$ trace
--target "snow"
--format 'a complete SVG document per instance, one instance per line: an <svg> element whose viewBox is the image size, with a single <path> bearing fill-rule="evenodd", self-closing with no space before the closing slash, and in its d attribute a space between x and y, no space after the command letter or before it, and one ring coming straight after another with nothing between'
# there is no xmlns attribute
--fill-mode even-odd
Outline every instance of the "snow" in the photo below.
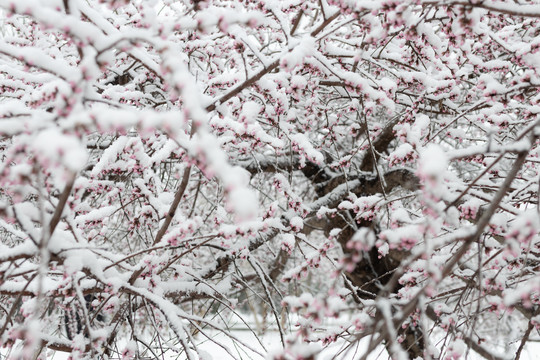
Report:
<svg viewBox="0 0 540 360"><path fill-rule="evenodd" d="M3 29L0 44L0 158L1 291L9 306L21 291L42 292L45 300L71 301L69 291L100 291L111 298L112 312L140 302L155 312L146 319L158 329L167 345L168 328L176 333L166 359L185 347L192 359L198 347L202 358L262 358L283 353L274 327L259 337L224 315L256 297L256 306L274 306L283 296L296 310L284 327L288 357L361 358L365 343L336 355L348 342L384 326L372 316L375 304L388 324L393 324L405 300L422 291L421 304L432 303L442 322L434 325L431 351L449 359L464 357L468 348L458 335L478 315L476 333L488 332L486 323L518 318L505 308L516 304L531 309L540 291L534 263L540 225L536 207L538 178L538 142L529 135L538 133L538 41L535 30L538 5L479 0L464 14L452 3L447 8L370 0L273 1L185 3L171 0L127 1L0 0ZM375 245L380 254L413 258L401 278L403 299L390 296L353 303L342 281L356 282L340 274L352 252L370 251ZM529 152L526 161L478 242L449 275L443 272L444 266L477 229L473 221L505 181L517 153ZM36 326L30 337L83 347L89 343L82 334L72 342L43 332L57 330L58 320L46 312L34 313L40 302L33 299L8 321L10 337L29 323ZM419 178L422 186L417 192L397 186L379 193L371 185L396 165ZM496 304L496 312L468 312L469 297ZM166 214L183 179L188 182L170 225ZM121 339L113 345L128 358L141 348L140 344ZM348 246L343 246L341 215L356 231ZM362 160L373 153L366 135L373 135L377 167L366 170ZM300 343L297 323L304 325L312 344ZM64 207L58 208L68 181L76 179ZM54 213L62 216L50 239L47 230ZM378 138L381 130L394 124L391 142ZM345 331L352 335L327 347L322 344ZM292 283L270 282L275 269ZM396 342L388 344L396 359L405 356ZM112 327L103 326L91 334L106 337ZM362 227L358 217L375 222L376 229ZM311 177L304 167L310 161L319 174ZM450 324L459 338L443 339ZM19 321L20 315L40 318L40 323ZM253 326L251 315L241 312L236 315ZM484 281L462 291L459 286L478 280ZM293 34L290 23L297 15L300 21ZM492 287L489 299L476 292ZM515 335L528 322L520 318ZM277 268L284 255L288 260L283 269ZM39 241L49 242L40 255ZM155 337L140 335L153 346ZM49 309L61 318L61 309ZM364 120L370 134L362 133Z"/></svg>
<svg viewBox="0 0 540 360"><path fill-rule="evenodd" d="M324 161L324 157L322 153L314 148L314 147L307 137L303 133L298 133L291 136L291 141L293 145L297 147L299 151L307 157L308 159L316 164L320 164Z"/></svg>
<svg viewBox="0 0 540 360"><path fill-rule="evenodd" d="M77 82L82 77L78 70L67 62L61 59L53 59L47 54L33 47L27 47L23 48L14 46L2 41L0 44L0 53L9 54L14 57L19 59L33 66L46 71L52 74L55 74L64 80Z"/></svg>
<svg viewBox="0 0 540 360"><path fill-rule="evenodd" d="M243 120L249 123L254 123L257 118L258 115L262 108L263 107L259 104L253 101L248 101L242 105L242 111L240 115L240 120L242 121Z"/></svg>
<svg viewBox="0 0 540 360"><path fill-rule="evenodd" d="M242 324L238 324L232 327L232 335L246 343L254 344L257 352L234 345L228 337L214 330L205 329L204 334L199 334L196 339L198 349L203 355L203 360L236 360L240 358L255 360L262 360L270 358L274 354L278 354L282 352L280 344L279 333L273 329L268 329L259 338ZM295 345L292 351L298 354L314 353L318 360L353 360L367 348L368 339L364 339L350 347L346 340L339 340L335 343L323 347L317 344ZM185 354L177 354L178 349L173 349L164 355L164 360L181 359L186 359ZM47 359L54 360L68 360L68 354L60 352L49 351ZM367 357L368 360L385 359L384 350L380 347L375 353ZM133 351L137 348L135 342L129 341L118 350L126 349ZM61 339L49 337L50 342L72 344ZM78 339L81 343L84 348L84 338ZM291 339L297 339L293 332ZM524 360L529 360L526 352ZM140 346L138 351L145 351ZM45 334L37 334L45 338ZM229 351L224 351L223 346ZM92 334L97 336L100 334Z"/></svg>
<svg viewBox="0 0 540 360"><path fill-rule="evenodd" d="M58 163L75 173L85 167L87 162L88 156L86 149L80 140L74 136L65 134L54 128L39 132L32 143L32 148L38 158L44 166L52 165Z"/></svg>
<svg viewBox="0 0 540 360"><path fill-rule="evenodd" d="M399 164L405 162L407 162L412 159L416 156L416 152L413 147L410 143L404 143L399 145L396 149L389 154L390 164L391 166Z"/></svg>
<svg viewBox="0 0 540 360"><path fill-rule="evenodd" d="M298 89L302 89L306 88L307 84L307 81L305 77L303 76L297 75L293 75L290 81L290 82L291 87L294 87Z"/></svg>
<svg viewBox="0 0 540 360"><path fill-rule="evenodd" d="M301 39L292 39L289 45L289 51L285 55L281 57L280 66L289 70L292 70L301 64L308 57L313 55L313 51L316 47L315 46L315 39L310 36L305 36Z"/></svg>
<svg viewBox="0 0 540 360"><path fill-rule="evenodd" d="M447 156L440 146L431 144L424 148L420 152L419 166L422 174L428 177L435 179L440 179L446 172L448 168L448 163Z"/></svg>
<svg viewBox="0 0 540 360"><path fill-rule="evenodd" d="M2 261L6 261L11 258L26 257L30 257L38 253L38 249L35 245L31 240L27 240L22 243L18 245L13 247L9 247L0 243L0 258Z"/></svg>
<svg viewBox="0 0 540 360"><path fill-rule="evenodd" d="M228 195L228 204L227 209L236 215L239 221L245 221L255 219L258 215L258 199L256 194L252 191L248 189L239 187L236 187L230 191Z"/></svg>
<svg viewBox="0 0 540 360"><path fill-rule="evenodd" d="M302 230L304 226L304 222L302 218L298 216L294 216L290 221L291 228L295 231L297 231L297 232Z"/></svg>

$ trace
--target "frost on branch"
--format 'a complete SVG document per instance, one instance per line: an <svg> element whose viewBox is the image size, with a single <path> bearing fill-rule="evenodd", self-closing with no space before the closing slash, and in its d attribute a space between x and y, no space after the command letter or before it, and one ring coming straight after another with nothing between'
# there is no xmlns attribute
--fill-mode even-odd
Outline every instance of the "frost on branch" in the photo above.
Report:
<svg viewBox="0 0 540 360"><path fill-rule="evenodd" d="M479 357L502 360L508 352L523 356L537 340L540 258L538 197L540 32L539 1L377 1L331 0L285 1L0 0L0 332L1 356L34 359L65 351L74 359L117 358L272 358L279 359L346 358L352 354L363 359L378 353L396 358L461 358L475 352ZM280 338L273 349L265 345L265 336Z"/></svg>

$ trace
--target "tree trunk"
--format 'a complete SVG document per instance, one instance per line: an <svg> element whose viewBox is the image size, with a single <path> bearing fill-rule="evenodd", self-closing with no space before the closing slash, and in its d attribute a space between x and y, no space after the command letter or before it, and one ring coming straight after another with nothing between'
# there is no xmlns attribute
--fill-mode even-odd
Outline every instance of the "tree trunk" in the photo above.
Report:
<svg viewBox="0 0 540 360"><path fill-rule="evenodd" d="M407 255L404 251L398 250L390 250L388 255L381 257L376 247L372 247L369 251L364 251L361 260L356 263L354 269L350 272L346 274L352 284L358 288L357 295L363 299L376 299L379 294L387 284L391 278L394 272L399 266L403 258ZM397 328L400 344L407 353L410 359L423 358L425 348L424 335L421 328L410 323L404 328L402 324L398 324ZM342 217L335 217L331 223L330 229L338 227L342 229L340 234L338 240L344 252L349 255L352 251L347 245L348 242L356 232ZM365 220L357 221L358 228L369 228L376 233L378 229L373 222ZM389 353L391 354L390 344L398 339L386 339L385 344ZM397 294L402 285L397 284L391 290L391 294Z"/></svg>

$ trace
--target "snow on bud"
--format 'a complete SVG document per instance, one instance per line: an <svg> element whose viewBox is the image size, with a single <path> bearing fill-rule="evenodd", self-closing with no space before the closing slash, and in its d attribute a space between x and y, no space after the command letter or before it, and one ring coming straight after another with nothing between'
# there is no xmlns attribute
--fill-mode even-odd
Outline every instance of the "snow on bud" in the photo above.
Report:
<svg viewBox="0 0 540 360"><path fill-rule="evenodd" d="M290 221L291 230L295 232L299 232L303 229L304 225L303 219L301 217L297 216L294 216Z"/></svg>
<svg viewBox="0 0 540 360"><path fill-rule="evenodd" d="M299 152L302 158L300 163L305 166L305 162L304 155L309 160L316 164L322 164L324 160L324 157L322 153L314 148L312 144L309 140L303 133L298 133L291 136L292 148Z"/></svg>
<svg viewBox="0 0 540 360"><path fill-rule="evenodd" d="M246 124L253 123L254 121L257 117L262 108L261 105L253 101L248 101L242 106L242 110L240 115L239 118L240 121Z"/></svg>
<svg viewBox="0 0 540 360"><path fill-rule="evenodd" d="M293 51L289 51L286 55L282 57L281 64L280 62L281 67L289 71L302 64L305 58L310 57L313 53L316 47L315 38L310 36L306 36L298 42L292 41L293 39L290 40L290 47Z"/></svg>
<svg viewBox="0 0 540 360"><path fill-rule="evenodd" d="M263 220L274 217L275 216L278 209L279 205L277 201L276 201L271 204L270 205L263 216Z"/></svg>
<svg viewBox="0 0 540 360"><path fill-rule="evenodd" d="M429 129L430 120L428 116L421 114L423 115L417 115L415 121L410 127L406 134L406 138L408 143L413 144L417 147L421 145L425 136L426 131Z"/></svg>
<svg viewBox="0 0 540 360"><path fill-rule="evenodd" d="M378 250L378 257L379 259L388 255L389 251L389 244L384 242L380 240L377 240L375 244Z"/></svg>
<svg viewBox="0 0 540 360"><path fill-rule="evenodd" d="M20 309L20 313L26 318L30 317L37 309L38 311L38 306L37 302L35 298L31 298L33 299L28 299L21 305Z"/></svg>
<svg viewBox="0 0 540 360"><path fill-rule="evenodd" d="M337 228L333 228L329 233L329 239L335 239L339 235L342 230L343 229Z"/></svg>
<svg viewBox="0 0 540 360"><path fill-rule="evenodd" d="M394 229L397 228L403 224L406 224L411 222L411 220L407 211L405 208L399 207L400 208L393 209L390 213L390 227Z"/></svg>
<svg viewBox="0 0 540 360"><path fill-rule="evenodd" d="M477 198L471 198L461 205L460 204L459 208L461 212L461 216L465 219L469 219L473 220L477 217L478 211L483 204L483 203L484 202Z"/></svg>
<svg viewBox="0 0 540 360"><path fill-rule="evenodd" d="M539 239L538 234L540 230L540 220L538 214L536 210L530 210L519 215L512 223L505 238L514 240L526 247L532 242L536 243Z"/></svg>
<svg viewBox="0 0 540 360"><path fill-rule="evenodd" d="M360 217L366 220L373 220L380 208L380 204L383 199L380 195L373 195L371 196L364 196L359 198L355 200L354 204L355 208L354 209L358 219Z"/></svg>
<svg viewBox="0 0 540 360"><path fill-rule="evenodd" d="M416 152L413 148L411 144L405 143L397 147L389 156L389 165L390 167L394 166L413 161L418 156Z"/></svg>
<svg viewBox="0 0 540 360"><path fill-rule="evenodd" d="M397 85L395 81L388 77L384 77L380 79L379 80L379 87L384 90L388 97L393 97L397 89Z"/></svg>
<svg viewBox="0 0 540 360"><path fill-rule="evenodd" d="M359 229L352 237L347 244L347 249L354 249L360 251L368 251L374 246L376 238L372 230L364 227Z"/></svg>
<svg viewBox="0 0 540 360"><path fill-rule="evenodd" d="M282 250L287 251L288 254L291 254L293 249L294 249L295 243L295 236L292 234L284 234L282 235L281 248Z"/></svg>
<svg viewBox="0 0 540 360"><path fill-rule="evenodd" d="M312 294L307 293L303 293L299 296L288 296L284 297L281 303L282 306L288 306L291 311L295 312L306 307L313 302L314 299Z"/></svg>
<svg viewBox="0 0 540 360"><path fill-rule="evenodd" d="M532 317L530 321L531 321L531 323L535 328L538 332L540 329L540 315L535 315L537 316Z"/></svg>
<svg viewBox="0 0 540 360"><path fill-rule="evenodd" d="M379 235L380 240L389 244L390 249L411 250L416 244L422 240L423 236L423 232L417 224L404 226L396 229L389 229L381 232Z"/></svg>
<svg viewBox="0 0 540 360"><path fill-rule="evenodd" d="M120 305L120 299L116 296L111 296L106 303L103 308L103 312L106 314L111 315L115 313L118 309Z"/></svg>
<svg viewBox="0 0 540 360"><path fill-rule="evenodd" d="M335 209L329 209L329 208L325 206L321 206L321 208L317 211L316 215L318 219L322 219L326 214L330 214L331 217L335 216L333 215L338 211Z"/></svg>
<svg viewBox="0 0 540 360"><path fill-rule="evenodd" d="M274 177L273 185L275 189L281 192L282 191L290 191L290 185L287 179L281 174L276 174Z"/></svg>
<svg viewBox="0 0 540 360"><path fill-rule="evenodd" d="M455 339L453 342L451 342L448 348L447 353L445 357L446 360L453 360L460 359L467 348L463 340L459 339Z"/></svg>
<svg viewBox="0 0 540 360"><path fill-rule="evenodd" d="M434 311L437 317L440 317L447 314L451 314L453 313L453 309L446 304L444 303L439 303L434 306Z"/></svg>
<svg viewBox="0 0 540 360"><path fill-rule="evenodd" d="M305 77L299 75L296 75L292 76L290 83L292 89L295 90L301 90L305 89L307 85L307 81L305 78Z"/></svg>
<svg viewBox="0 0 540 360"><path fill-rule="evenodd" d="M127 343L125 348L124 349L121 354L121 359L133 359L137 350L137 345L135 341L133 340L132 340Z"/></svg>
<svg viewBox="0 0 540 360"><path fill-rule="evenodd" d="M521 282L518 287L514 288L508 288L504 290L503 295L503 306L510 307L520 303L526 308L531 308L533 304L532 298L537 298L540 291L540 284L537 277L534 277L524 282Z"/></svg>

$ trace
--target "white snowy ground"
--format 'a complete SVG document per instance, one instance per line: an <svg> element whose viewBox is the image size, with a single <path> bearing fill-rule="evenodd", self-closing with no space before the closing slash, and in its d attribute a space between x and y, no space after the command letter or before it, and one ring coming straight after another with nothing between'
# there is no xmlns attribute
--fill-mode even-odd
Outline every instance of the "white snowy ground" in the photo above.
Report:
<svg viewBox="0 0 540 360"><path fill-rule="evenodd" d="M365 339L353 346L346 348L347 343L342 340L335 343L323 349L316 357L317 360L357 360L363 357L369 343L369 339ZM256 359L265 359L253 353L248 353L241 351L236 351L230 340L218 335L217 338L233 350L234 358L227 354L224 350L214 343L208 341L201 344L201 348L209 355L208 359L216 360L243 359L247 360ZM277 350L281 349L281 344L279 334L274 331L265 334L261 340L270 355ZM523 352L520 358L522 360L540 360L540 344L530 343ZM389 359L388 354L382 346L367 357L367 360L385 360ZM235 335L242 339L244 338L248 344L255 347L257 342L252 333L245 331L236 331ZM471 350L467 356L462 359L479 360L483 358ZM503 354L497 353L508 359L515 359L515 352ZM258 349L263 349L259 344Z"/></svg>
<svg viewBox="0 0 540 360"><path fill-rule="evenodd" d="M269 354L275 353L281 349L281 343L279 333L274 331L269 332L259 338L264 346L264 348L250 331L242 330L236 330L232 333L246 343L266 356L261 356L256 353L237 346L228 338L221 334L212 334L212 339L217 341L226 346L229 350L230 354L213 341L200 339L201 341L198 346L202 353L202 360L231 360L235 359L252 360L261 360L268 359ZM351 360L360 358L364 354L363 350L367 349L367 341L362 341L359 345L349 348L349 351L344 350L345 341L339 341L321 350L316 357L317 360L330 360L334 359L345 360ZM381 347L378 351L368 357L368 360L385 360L389 358L386 353ZM49 352L46 359L59 360L68 360L68 354L59 352ZM179 356L171 352L169 356L164 358L167 360L172 359L184 360L187 357L181 355ZM146 354L145 359L153 359L152 355ZM321 349L316 345L312 345L311 349ZM0 355L0 360L10 359Z"/></svg>
<svg viewBox="0 0 540 360"><path fill-rule="evenodd" d="M234 335L264 355L264 357L256 353L237 346L228 338L221 334L212 334L212 338L228 348L230 353L226 351L216 343L208 340L199 342L199 350L202 356L202 360L236 360L240 359L249 360L261 360L268 359L269 354L275 353L281 349L281 344L279 334L273 331L261 336L260 340L264 346L264 348L250 331L239 330L241 331L233 331ZM358 346L350 348L350 351L343 351L344 343L345 342L341 341L323 349L316 357L317 360L329 360L333 359L348 360L357 359L363 355L362 349L366 349L366 343L363 342ZM70 355L66 353L49 351L46 358L53 360L67 360ZM4 349L0 349L0 360L9 360L7 359L19 360L19 356L12 356L17 353L17 343L12 354L7 354ZM377 353L368 357L368 360L373 360L377 359L384 360L389 359L383 349L380 349ZM186 355L178 355L170 351L169 356L165 356L165 360L174 359L182 360L186 359ZM153 359L152 354L146 353L142 359ZM321 349L316 344L310 348ZM116 357L112 357L111 360L117 359Z"/></svg>
<svg viewBox="0 0 540 360"><path fill-rule="evenodd" d="M253 352L238 347L228 338L221 334L213 333L209 333L212 339L226 346L229 350L231 354L229 354L221 347L214 342L200 337L199 348L203 352L203 356L201 360L229 360L236 359L251 360L268 359ZM232 331L233 335L265 355L271 354L281 349L280 337L278 331L270 331L259 337L262 346L251 331L242 329ZM323 349L316 357L317 360L354 360L359 359L363 356L368 344L368 339L365 339L354 346L344 351L346 344L343 340L337 342ZM540 360L540 344L533 343L526 347L520 359L523 360ZM377 350L368 356L367 360L388 360L388 355L381 346ZM46 359L59 360L67 360L68 354L57 352L56 353L50 352ZM175 359L184 360L185 356L175 354L171 352L169 356L164 358L164 360ZM476 360L484 359L471 351L465 359ZM503 355L508 359L515 359L515 353L508 353ZM0 351L0 360L9 359L4 357L3 351ZM153 359L153 357L148 355L144 359Z"/></svg>
<svg viewBox="0 0 540 360"><path fill-rule="evenodd" d="M197 348L202 354L201 360L231 360L235 359L250 360L258 360L271 359L270 355L280 351L282 347L279 332L275 329L269 329L262 335L257 336L245 324L232 322L232 335L241 342L252 348L257 352L251 351L234 343L230 338L214 330L203 330L207 336L200 333L196 335ZM356 360L363 357L368 346L369 337L351 346L342 339L324 348L315 344L309 346L309 350L320 350L316 356L316 360ZM540 343L533 343L527 345L521 356L520 360L540 360ZM388 360L388 354L381 345L368 356L366 360ZM186 356L171 350L163 357L158 358L162 360L185 360ZM50 351L47 355L47 359L58 360L68 360L68 354ZM515 351L503 353L501 349L490 349L508 360L515 358ZM260 321L256 321L249 314L244 317L252 329L256 329ZM477 360L484 359L471 350L464 359ZM17 357L6 357L6 350L0 348L0 360L17 359ZM141 353L143 359L149 360L155 358L150 352ZM292 335L290 330L285 336L290 340ZM518 344L513 344L512 348L516 349ZM111 360L118 359L114 356Z"/></svg>

